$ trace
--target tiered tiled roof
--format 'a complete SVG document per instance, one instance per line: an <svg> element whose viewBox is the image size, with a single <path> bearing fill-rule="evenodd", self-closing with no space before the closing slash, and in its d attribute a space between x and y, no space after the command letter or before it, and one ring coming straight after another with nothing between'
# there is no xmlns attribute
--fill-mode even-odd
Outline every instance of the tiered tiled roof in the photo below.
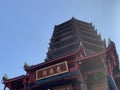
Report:
<svg viewBox="0 0 120 90"><path fill-rule="evenodd" d="M78 46L80 46L80 42L82 43L85 49L87 55L102 51L103 50L105 49L104 41L102 41L100 35L97 34L97 32L94 27L91 23L87 23L82 21L80 21L74 18L73 18L68 21L62 24L55 26L52 38L51 39L49 49L47 55L46 61L49 60L51 60L68 54L72 53L81 47Z"/></svg>

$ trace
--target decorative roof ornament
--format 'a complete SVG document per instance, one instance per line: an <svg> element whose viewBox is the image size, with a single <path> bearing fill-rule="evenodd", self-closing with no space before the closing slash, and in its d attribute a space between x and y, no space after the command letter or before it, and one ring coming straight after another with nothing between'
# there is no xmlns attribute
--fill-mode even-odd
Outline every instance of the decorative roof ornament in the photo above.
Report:
<svg viewBox="0 0 120 90"><path fill-rule="evenodd" d="M2 78L3 82L4 81L9 79L6 73Z"/></svg>
<svg viewBox="0 0 120 90"><path fill-rule="evenodd" d="M79 46L80 48L82 46L83 48L83 45L82 41L80 41Z"/></svg>
<svg viewBox="0 0 120 90"><path fill-rule="evenodd" d="M27 63L27 62L24 63L24 68L30 67L29 66Z"/></svg>
<svg viewBox="0 0 120 90"><path fill-rule="evenodd" d="M79 45L80 49L82 46L84 54L86 57L87 55L85 51L84 46L84 45L82 41L80 41Z"/></svg>
<svg viewBox="0 0 120 90"><path fill-rule="evenodd" d="M112 41L111 38L108 38L108 45L110 45Z"/></svg>
<svg viewBox="0 0 120 90"><path fill-rule="evenodd" d="M76 20L73 16L71 19L72 22L75 22Z"/></svg>
<svg viewBox="0 0 120 90"><path fill-rule="evenodd" d="M73 19L75 19L73 15L72 18Z"/></svg>

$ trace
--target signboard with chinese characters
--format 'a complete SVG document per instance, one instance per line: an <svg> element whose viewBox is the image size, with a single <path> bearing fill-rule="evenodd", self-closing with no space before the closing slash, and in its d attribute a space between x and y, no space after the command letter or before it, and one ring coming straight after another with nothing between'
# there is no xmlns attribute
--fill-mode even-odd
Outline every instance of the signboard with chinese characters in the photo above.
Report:
<svg viewBox="0 0 120 90"><path fill-rule="evenodd" d="M65 61L54 65L43 68L36 71L36 80L40 80L41 79L46 78L57 75L62 74L68 72L68 68L67 61Z"/></svg>
<svg viewBox="0 0 120 90"><path fill-rule="evenodd" d="M52 88L52 90L73 90L72 85L71 84L67 84L67 85L60 86Z"/></svg>

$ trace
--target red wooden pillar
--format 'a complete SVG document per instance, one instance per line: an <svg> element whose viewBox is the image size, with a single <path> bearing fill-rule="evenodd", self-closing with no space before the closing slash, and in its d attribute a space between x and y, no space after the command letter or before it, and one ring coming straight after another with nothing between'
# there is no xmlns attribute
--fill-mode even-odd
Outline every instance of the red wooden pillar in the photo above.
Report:
<svg viewBox="0 0 120 90"><path fill-rule="evenodd" d="M24 90L26 90L26 78L25 76L23 83L24 86Z"/></svg>
<svg viewBox="0 0 120 90"><path fill-rule="evenodd" d="M79 74L79 80L83 79L82 78L80 70L80 64L79 63L75 63L75 67Z"/></svg>
<svg viewBox="0 0 120 90"><path fill-rule="evenodd" d="M9 90L12 90L11 84L9 82Z"/></svg>
<svg viewBox="0 0 120 90"><path fill-rule="evenodd" d="M35 77L34 79L35 74L36 73L32 72L31 73L29 76L29 81L28 82L30 83L35 82Z"/></svg>
<svg viewBox="0 0 120 90"><path fill-rule="evenodd" d="M111 63L109 58L108 61L108 70L110 75L112 75L112 68Z"/></svg>

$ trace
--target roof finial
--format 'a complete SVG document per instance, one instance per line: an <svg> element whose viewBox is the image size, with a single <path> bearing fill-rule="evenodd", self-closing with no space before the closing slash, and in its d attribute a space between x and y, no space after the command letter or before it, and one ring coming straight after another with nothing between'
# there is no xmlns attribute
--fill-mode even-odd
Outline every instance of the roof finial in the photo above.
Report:
<svg viewBox="0 0 120 90"><path fill-rule="evenodd" d="M73 15L72 18L73 19L75 19Z"/></svg>
<svg viewBox="0 0 120 90"><path fill-rule="evenodd" d="M75 20L75 17L73 15L71 20Z"/></svg>
<svg viewBox="0 0 120 90"><path fill-rule="evenodd" d="M27 63L27 62L24 63L24 68L30 67L29 66Z"/></svg>
<svg viewBox="0 0 120 90"><path fill-rule="evenodd" d="M108 44L109 46L112 41L110 37L108 39Z"/></svg>
<svg viewBox="0 0 120 90"><path fill-rule="evenodd" d="M4 81L9 79L7 75L8 74L4 74L3 78L1 79Z"/></svg>

